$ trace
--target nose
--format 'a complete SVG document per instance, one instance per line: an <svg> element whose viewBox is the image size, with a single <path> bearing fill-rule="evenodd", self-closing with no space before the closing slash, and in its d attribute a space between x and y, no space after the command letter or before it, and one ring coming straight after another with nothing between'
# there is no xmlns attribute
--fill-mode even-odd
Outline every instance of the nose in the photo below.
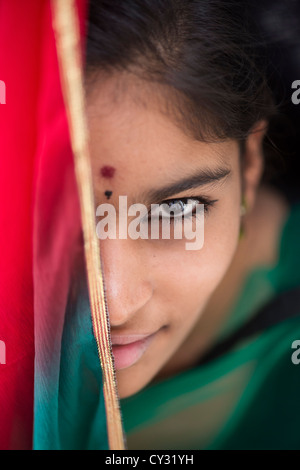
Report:
<svg viewBox="0 0 300 470"><path fill-rule="evenodd" d="M124 240L118 239L106 239L101 241L100 249L104 276L107 300L111 327L117 327L128 323L151 299L153 292L153 286L150 280L150 274L147 270L147 265L143 252L138 245L138 241L129 239Z"/></svg>

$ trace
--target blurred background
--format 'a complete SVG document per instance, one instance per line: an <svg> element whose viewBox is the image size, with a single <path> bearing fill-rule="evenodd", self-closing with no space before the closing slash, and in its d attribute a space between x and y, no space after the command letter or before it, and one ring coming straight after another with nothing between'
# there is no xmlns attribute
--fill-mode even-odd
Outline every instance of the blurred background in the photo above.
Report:
<svg viewBox="0 0 300 470"><path fill-rule="evenodd" d="M292 84L295 80L300 80L300 0L244 0L245 7L248 11L249 20L252 21L257 32L258 41L262 43L265 49L265 55L267 63L268 80L273 91L280 114L271 122L269 136L266 143L270 150L265 153L268 165L268 174L266 179L273 185L282 190L290 202L300 201L300 105L293 104L291 98L293 93Z"/></svg>

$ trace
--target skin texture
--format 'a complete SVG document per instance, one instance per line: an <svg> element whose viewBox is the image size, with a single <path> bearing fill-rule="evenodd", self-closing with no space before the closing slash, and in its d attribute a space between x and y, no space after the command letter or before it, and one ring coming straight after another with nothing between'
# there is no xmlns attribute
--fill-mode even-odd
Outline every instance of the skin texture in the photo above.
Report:
<svg viewBox="0 0 300 470"><path fill-rule="evenodd" d="M116 169L114 178L110 180L110 188L113 192L109 202L118 207L118 195L128 195L128 204L143 203L150 207L150 203L158 203L146 197L148 192L158 189L203 170L214 170L221 167L230 170L230 174L218 181L172 195L169 199L204 197L216 201L205 215L205 239L203 248L198 251L185 250L185 240L109 240L101 240L101 249L112 335L151 334L156 332L154 339L138 361L132 366L116 371L120 398L124 398L137 392L152 381L188 367L201 354L201 319L210 299L230 268L237 251L241 218L240 211L243 190L250 213L254 203L263 163L261 144L264 133L265 123L258 123L254 132L248 138L242 167L238 143L230 140L219 143L206 143L197 141L182 131L173 120L159 111L157 93L148 86L144 94L142 86L131 77L108 77L94 83L87 95L87 113L90 132L90 147L94 180L96 205L107 202L104 194L107 183L99 176L102 167L108 164ZM178 352L188 343L183 363ZM195 337L195 330L200 334Z"/></svg>

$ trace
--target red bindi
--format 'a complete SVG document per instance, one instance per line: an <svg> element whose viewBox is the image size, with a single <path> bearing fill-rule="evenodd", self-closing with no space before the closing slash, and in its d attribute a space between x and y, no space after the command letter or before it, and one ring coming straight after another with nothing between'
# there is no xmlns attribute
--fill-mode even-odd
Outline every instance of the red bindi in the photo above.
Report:
<svg viewBox="0 0 300 470"><path fill-rule="evenodd" d="M105 178L109 178L107 179L113 178L115 172L115 168L111 166L103 166L101 169L101 175Z"/></svg>

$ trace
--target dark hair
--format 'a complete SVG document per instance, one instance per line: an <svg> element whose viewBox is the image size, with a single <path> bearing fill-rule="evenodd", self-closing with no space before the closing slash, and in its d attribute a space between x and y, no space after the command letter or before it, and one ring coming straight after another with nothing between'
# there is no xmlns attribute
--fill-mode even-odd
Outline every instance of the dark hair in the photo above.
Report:
<svg viewBox="0 0 300 470"><path fill-rule="evenodd" d="M86 71L88 77L96 77L99 70L109 73L116 71L125 71L133 73L145 80L166 85L171 89L173 94L168 107L182 126L197 139L207 141L231 138L243 142L256 122L273 115L275 110L271 93L264 74L264 60L249 26L243 2L230 0L91 0L89 9L86 56Z"/></svg>

